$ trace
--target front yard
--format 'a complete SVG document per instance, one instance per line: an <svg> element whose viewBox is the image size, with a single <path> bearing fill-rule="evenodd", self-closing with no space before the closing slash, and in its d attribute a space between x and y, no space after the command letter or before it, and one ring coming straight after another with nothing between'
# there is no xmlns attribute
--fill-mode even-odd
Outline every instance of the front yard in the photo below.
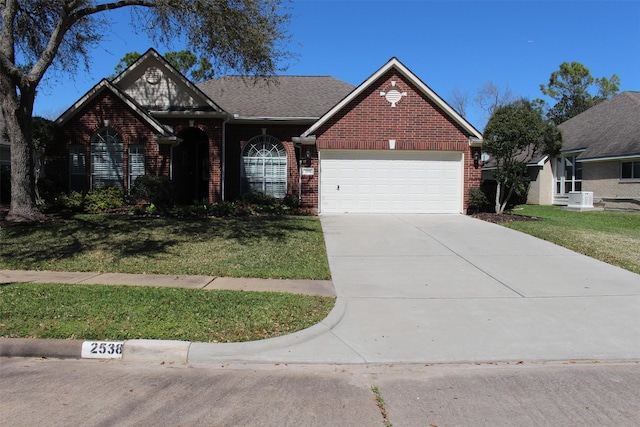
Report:
<svg viewBox="0 0 640 427"><path fill-rule="evenodd" d="M504 226L521 231L613 265L618 266L633 272L640 274L640 212L616 211L589 211L579 212L564 210L556 206L522 205L514 213L531 217L537 217L538 221L514 221L503 223Z"/></svg>
<svg viewBox="0 0 640 427"><path fill-rule="evenodd" d="M269 278L331 279L320 221L317 217L273 216L230 218L185 219L99 214L78 216L51 224L23 226L1 226L0 231L0 269L176 274ZM115 340L142 338L219 342L235 342L278 336L309 327L324 318L333 306L334 298L262 292L211 291L178 289L7 283L0 285L0 337L26 337ZM572 212L549 206L522 206L514 212L537 220L507 222L503 225L564 246L575 251L640 274L640 213L612 211Z"/></svg>
<svg viewBox="0 0 640 427"><path fill-rule="evenodd" d="M264 216L235 218L193 218L143 217L101 214L83 214L54 224L0 227L0 269L137 273L210 275L214 276L325 280L331 278L320 221L317 217L303 216Z"/></svg>
<svg viewBox="0 0 640 427"><path fill-rule="evenodd" d="M275 216L194 219L97 214L81 215L51 224L20 226L1 226L0 231L0 269L209 275L213 276L302 279L331 279L320 221L317 217ZM185 289L14 283L0 284L0 337L55 338L105 340L120 340L137 338L216 342L235 342L267 338L291 333L311 326L322 320L333 307L336 298L269 292L213 291Z"/></svg>

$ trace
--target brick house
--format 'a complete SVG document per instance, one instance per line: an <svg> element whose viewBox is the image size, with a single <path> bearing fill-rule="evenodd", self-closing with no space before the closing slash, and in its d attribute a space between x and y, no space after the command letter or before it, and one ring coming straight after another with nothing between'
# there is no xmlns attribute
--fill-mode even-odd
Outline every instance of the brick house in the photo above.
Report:
<svg viewBox="0 0 640 427"><path fill-rule="evenodd" d="M479 159L482 135L399 61L393 58L357 87L331 77L321 76L276 76L268 80L233 76L219 78L195 85L178 72L152 49L112 81L102 80L56 120L63 139L56 150L47 154L48 177L56 176L71 190L86 191L104 184L130 189L138 176L146 174L167 176L173 181L177 203L191 203L195 200L233 200L248 192L261 192L279 197L290 195L299 197L304 207L322 212L390 213L394 212L435 213L458 213L467 211L469 190L480 185Z"/></svg>

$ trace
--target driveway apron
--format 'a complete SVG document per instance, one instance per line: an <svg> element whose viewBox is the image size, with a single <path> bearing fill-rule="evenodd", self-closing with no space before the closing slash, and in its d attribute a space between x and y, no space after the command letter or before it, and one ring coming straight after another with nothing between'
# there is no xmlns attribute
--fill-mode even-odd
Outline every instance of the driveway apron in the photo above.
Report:
<svg viewBox="0 0 640 427"><path fill-rule="evenodd" d="M430 362L520 360L623 359L640 357L640 276L513 230L461 215L379 215L359 216L321 216L337 296L348 300L345 316L332 332L346 342L368 362Z"/></svg>
<svg viewBox="0 0 640 427"><path fill-rule="evenodd" d="M345 215L321 215L332 277L343 316L326 327L327 331L311 339L285 347L255 353L247 359L289 362L356 363L428 363L559 360L611 360L640 359L640 275L609 265L525 234L463 215Z"/></svg>

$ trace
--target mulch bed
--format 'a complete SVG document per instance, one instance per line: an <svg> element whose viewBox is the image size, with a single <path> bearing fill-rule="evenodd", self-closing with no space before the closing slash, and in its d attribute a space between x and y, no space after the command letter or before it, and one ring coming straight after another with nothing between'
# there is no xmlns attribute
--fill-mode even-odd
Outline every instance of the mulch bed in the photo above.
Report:
<svg viewBox="0 0 640 427"><path fill-rule="evenodd" d="M525 216L506 213L502 214L488 213L478 213L470 216L486 221L497 224L502 223L506 223L520 221L537 221L540 219L536 217Z"/></svg>
<svg viewBox="0 0 640 427"><path fill-rule="evenodd" d="M506 223L518 221L538 221L540 218L507 213L499 214L483 212L470 215L470 216L489 222L497 224L502 223ZM0 227L3 227L19 225L25 225L23 224L19 224L3 221L9 209L5 207L0 207ZM54 216L48 216L46 223L55 223L64 222L71 215L63 215L65 213Z"/></svg>

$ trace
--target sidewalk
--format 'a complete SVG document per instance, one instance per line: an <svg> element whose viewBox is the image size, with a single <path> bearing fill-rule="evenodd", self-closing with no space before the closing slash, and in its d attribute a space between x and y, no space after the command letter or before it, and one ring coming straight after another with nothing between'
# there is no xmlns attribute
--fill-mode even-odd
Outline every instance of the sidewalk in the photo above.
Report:
<svg viewBox="0 0 640 427"><path fill-rule="evenodd" d="M0 283L26 282L39 283L51 283L113 285L171 287L209 290L224 289L229 290L285 292L311 295L336 296L332 281L305 280L256 279L252 278L231 278L227 277L178 275L135 274L113 273L76 272L34 271L0 270Z"/></svg>

